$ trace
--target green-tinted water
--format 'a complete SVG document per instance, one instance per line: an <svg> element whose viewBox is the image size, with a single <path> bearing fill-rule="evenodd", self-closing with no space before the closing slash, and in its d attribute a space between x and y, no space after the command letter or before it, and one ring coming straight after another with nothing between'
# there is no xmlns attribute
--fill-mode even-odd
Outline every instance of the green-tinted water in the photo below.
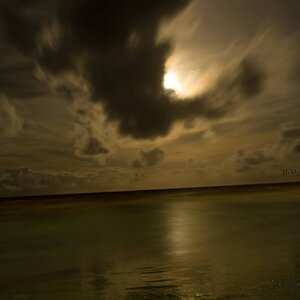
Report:
<svg viewBox="0 0 300 300"><path fill-rule="evenodd" d="M178 194L154 194L132 200L132 194L130 199L117 201L80 201L72 202L72 199L41 202L0 203L0 299L164 299L300 299L300 197L299 188L292 191L253 193L239 192L241 193L203 195L191 192Z"/></svg>

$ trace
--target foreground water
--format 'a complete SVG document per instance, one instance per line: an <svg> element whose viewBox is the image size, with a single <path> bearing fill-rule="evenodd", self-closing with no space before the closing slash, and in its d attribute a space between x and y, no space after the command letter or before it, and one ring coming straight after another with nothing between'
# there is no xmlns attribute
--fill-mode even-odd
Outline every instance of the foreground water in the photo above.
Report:
<svg viewBox="0 0 300 300"><path fill-rule="evenodd" d="M115 199L91 199L98 197L94 196L80 200L70 198L42 201L11 202L0 204L0 299L150 299L300 299L300 189L294 187L256 192L252 191L204 194L196 192L174 193L132 194Z"/></svg>

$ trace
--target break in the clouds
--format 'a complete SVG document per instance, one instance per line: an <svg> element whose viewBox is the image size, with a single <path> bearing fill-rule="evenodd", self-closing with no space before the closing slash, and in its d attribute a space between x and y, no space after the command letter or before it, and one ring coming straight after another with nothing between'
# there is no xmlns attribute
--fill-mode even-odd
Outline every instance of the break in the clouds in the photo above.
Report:
<svg viewBox="0 0 300 300"><path fill-rule="evenodd" d="M287 181L281 177L280 168L298 167L300 146L299 127L299 65L300 40L299 35L300 6L298 0L213 0L209 1L193 0L129 1L63 0L0 0L0 136L1 140L0 159L1 174L0 195L58 192L156 188L279 181ZM165 85L166 74L171 81Z"/></svg>

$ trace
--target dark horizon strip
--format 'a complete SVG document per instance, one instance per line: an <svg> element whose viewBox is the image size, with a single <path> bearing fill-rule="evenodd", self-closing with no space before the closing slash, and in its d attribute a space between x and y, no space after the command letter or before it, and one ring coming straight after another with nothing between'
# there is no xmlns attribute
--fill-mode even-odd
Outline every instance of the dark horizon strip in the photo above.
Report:
<svg viewBox="0 0 300 300"><path fill-rule="evenodd" d="M154 193L167 194L178 193L195 192L211 194L211 193L238 192L244 191L255 192L260 191L258 192L269 191L272 189L287 187L300 187L300 181L293 182L281 182L275 183L273 182L267 183L245 184L237 185L207 186L201 187L168 188L162 189L134 190L113 191L99 192L84 193L64 194L49 194L45 195L43 194L39 195L13 196L4 197L0 196L0 202L17 201L33 201L38 199L43 200L65 198L70 198L98 196L116 196L114 197L122 196L137 195L137 194L146 196ZM100 200L99 198L92 200Z"/></svg>

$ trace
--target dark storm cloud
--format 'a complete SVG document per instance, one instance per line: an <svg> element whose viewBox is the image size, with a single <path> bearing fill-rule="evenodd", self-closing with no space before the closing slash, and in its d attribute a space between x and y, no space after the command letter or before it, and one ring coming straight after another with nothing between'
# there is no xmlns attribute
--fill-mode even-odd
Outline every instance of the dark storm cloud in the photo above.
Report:
<svg viewBox="0 0 300 300"><path fill-rule="evenodd" d="M15 46L24 53L30 55L32 51L35 47L35 37L38 32L39 28L39 24L27 19L24 15L24 7L25 1L16 1L5 1L1 3L1 11L0 15L4 22L1 22L4 24L3 28L5 36L8 42L9 43ZM30 6L31 1L27 2ZM22 34L20 31L22 28Z"/></svg>
<svg viewBox="0 0 300 300"><path fill-rule="evenodd" d="M4 19L7 40L24 53L32 56L44 71L53 76L60 76L68 72L73 72L86 79L91 91L91 100L101 103L104 109L108 120L117 122L119 133L138 139L153 138L167 135L176 121L181 121L200 117L210 119L219 119L232 111L239 100L254 97L262 91L264 78L264 73L261 68L253 58L245 58L234 69L223 76L213 90L202 96L188 99L178 99L169 91L165 91L162 85L166 61L170 54L172 49L171 41L167 40L157 42L159 28L163 21L176 15L186 7L190 1L186 0L137 1L139 0L123 1L118 0L106 1L85 0L69 1L65 0L51 6L51 10L46 16L44 21L35 14L31 13L31 18L25 17L28 9L21 6L17 11L8 9ZM63 87L59 87L61 91L66 91ZM45 0L41 3L50 3ZM43 5L39 4L40 10Z"/></svg>
<svg viewBox="0 0 300 300"><path fill-rule="evenodd" d="M49 89L46 84L38 80L35 75L36 62L34 58L36 51L36 37L41 25L46 19L41 9L37 9L33 4L39 2L37 1L0 0L0 91L13 98L21 100L35 98L49 93Z"/></svg>
<svg viewBox="0 0 300 300"><path fill-rule="evenodd" d="M154 166L158 164L163 160L165 156L165 152L162 150L158 148L154 148L154 149L147 151L143 151L142 149L139 153L139 159L133 161L132 163L132 167L135 168L147 167Z"/></svg>

